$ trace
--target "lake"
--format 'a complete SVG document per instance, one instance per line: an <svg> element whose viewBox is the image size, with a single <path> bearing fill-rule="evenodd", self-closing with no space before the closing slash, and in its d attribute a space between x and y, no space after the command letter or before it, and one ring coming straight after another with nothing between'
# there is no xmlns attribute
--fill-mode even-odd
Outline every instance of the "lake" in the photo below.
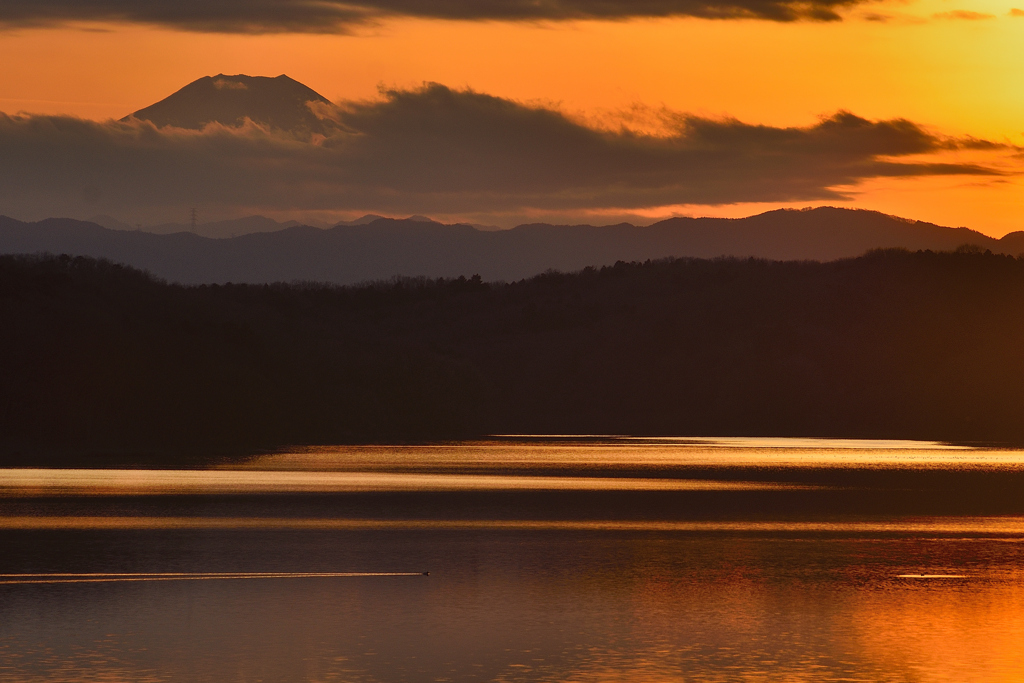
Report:
<svg viewBox="0 0 1024 683"><path fill-rule="evenodd" d="M213 464L206 470L0 470L0 681L591 681L596 682L775 681L1021 681L1024 672L1024 450L939 443L764 439L637 439L571 436L555 438L502 437L483 442L408 446L312 447Z"/></svg>

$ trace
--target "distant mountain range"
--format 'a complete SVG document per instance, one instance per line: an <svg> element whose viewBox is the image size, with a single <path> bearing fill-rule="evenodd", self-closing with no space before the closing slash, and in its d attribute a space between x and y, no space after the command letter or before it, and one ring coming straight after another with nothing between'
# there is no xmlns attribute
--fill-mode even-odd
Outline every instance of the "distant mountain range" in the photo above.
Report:
<svg viewBox="0 0 1024 683"><path fill-rule="evenodd" d="M127 231L138 231L159 234L170 234L184 232L191 232L200 236L218 239L231 238L253 233L274 232L306 224L293 220L280 222L264 216L256 215L233 219L201 223L197 223L194 227L190 224L180 223L167 223L152 225L134 225L126 223L108 215L97 215L87 221L112 230ZM365 225L386 217L374 214L367 214L357 219L337 222L333 227ZM435 222L427 216L415 215L402 220L417 222ZM502 229L494 226L474 224L473 227L480 230L491 231ZM316 225L312 227L328 227L324 225Z"/></svg>
<svg viewBox="0 0 1024 683"><path fill-rule="evenodd" d="M273 232L300 225L299 221L280 222L263 216L250 216L248 217L197 224L194 231L197 235L217 239L236 237L241 235L262 232ZM112 230L125 231L140 231L158 234L170 234L189 231L193 231L191 225L180 223L168 223L153 225L141 225L133 226L106 215L98 215L88 221Z"/></svg>
<svg viewBox="0 0 1024 683"><path fill-rule="evenodd" d="M606 226L530 224L503 231L482 231L468 225L447 225L431 221L378 218L324 229L298 225L270 232L255 232L232 238L214 239L187 232L164 234L108 229L95 223L66 219L49 219L31 224L0 216L0 253L63 253L104 258L143 269L169 281L190 284L236 282L314 281L348 284L400 276L452 277L478 275L489 281L513 281L550 270L575 271L586 267L670 257L753 257L780 260L830 260L856 256L874 248L949 251L966 244L994 252L1017 255L1024 252L1024 232L1014 232L998 240L965 228L951 228L894 217L877 212L823 207L805 210L778 210L740 219L704 218L673 218L645 227L623 224Z"/></svg>

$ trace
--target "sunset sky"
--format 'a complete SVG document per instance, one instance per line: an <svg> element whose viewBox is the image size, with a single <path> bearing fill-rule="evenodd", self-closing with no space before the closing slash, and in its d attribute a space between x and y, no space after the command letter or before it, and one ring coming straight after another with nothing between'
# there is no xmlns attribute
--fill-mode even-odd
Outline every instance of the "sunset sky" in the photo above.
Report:
<svg viewBox="0 0 1024 683"><path fill-rule="evenodd" d="M438 218L510 226L526 220L603 223L678 215L741 216L783 206L835 205L868 208L998 236L1024 228L1021 149L1024 145L1024 11L1002 1L913 0L789 2L773 0L603 0L487 1L358 0L354 3L220 0L169 3L120 0L12 0L0 11L0 184L0 212L22 219L108 214L127 222L184 221L186 208L197 204L211 220L255 213L327 223L372 212L390 215L427 214ZM208 131L185 138L131 129L114 122L201 77L222 73L293 77L342 107L347 138L310 150L251 132ZM247 169L237 182L270 191L243 191L225 185L150 197L127 181L178 186L159 174L190 154L198 167Z"/></svg>

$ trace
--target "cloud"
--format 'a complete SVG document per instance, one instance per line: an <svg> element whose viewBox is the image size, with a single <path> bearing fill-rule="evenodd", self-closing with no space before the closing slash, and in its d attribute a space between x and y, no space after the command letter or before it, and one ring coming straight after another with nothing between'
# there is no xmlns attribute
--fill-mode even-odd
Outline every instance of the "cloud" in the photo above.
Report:
<svg viewBox="0 0 1024 683"><path fill-rule="evenodd" d="M717 19L753 19L788 22L801 20L830 21L840 20L839 10L863 3L868 0L173 0L6 0L0 4L0 26L48 26L77 21L142 23L192 31L247 33L297 32L332 33L346 32L356 26L393 17L410 17L458 20L550 21L590 19L614 20L684 16Z"/></svg>
<svg viewBox="0 0 1024 683"><path fill-rule="evenodd" d="M1024 17L1024 10L1016 8L1011 8L1008 13L1008 16L1015 17Z"/></svg>
<svg viewBox="0 0 1024 683"><path fill-rule="evenodd" d="M957 20L975 21L982 20L987 20L997 18L993 14L964 10L954 10L952 11L937 13L932 15L934 19Z"/></svg>
<svg viewBox="0 0 1024 683"><path fill-rule="evenodd" d="M213 81L214 87L219 90L227 89L230 90L247 90L248 88L247 83L223 78L219 78Z"/></svg>
<svg viewBox="0 0 1024 683"><path fill-rule="evenodd" d="M665 205L826 200L846 197L840 189L870 178L959 174L975 176L999 175L1000 171L981 164L942 162L947 152L1020 151L982 140L942 138L905 119L871 121L843 111L807 127L783 128L704 118L671 111L662 113L664 131L654 136L623 128L605 131L583 125L558 111L430 83L416 90L386 90L378 101L350 102L320 113L331 118L334 133L305 140L250 123L233 129L213 123L200 131L155 127L147 121L95 122L66 117L0 115L0 212L20 217L106 213L156 219L183 215L188 206L202 206L208 214L309 211L496 215L545 211L641 210Z"/></svg>

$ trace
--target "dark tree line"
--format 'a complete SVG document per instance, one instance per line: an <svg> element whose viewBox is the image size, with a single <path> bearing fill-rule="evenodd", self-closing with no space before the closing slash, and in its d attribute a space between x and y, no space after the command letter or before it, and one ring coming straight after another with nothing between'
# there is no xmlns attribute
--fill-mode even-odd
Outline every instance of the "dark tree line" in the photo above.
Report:
<svg viewBox="0 0 1024 683"><path fill-rule="evenodd" d="M964 249L954 253L882 251L830 263L687 259L618 265L571 274L550 273L507 285L481 282L479 278L446 280L405 279L354 287L295 284L185 287L165 284L131 268L88 258L0 256L0 451L9 463L60 453L91 457L114 452L152 458L227 453L299 443L456 439L495 433L553 433L828 436L1024 442L1024 260Z"/></svg>

